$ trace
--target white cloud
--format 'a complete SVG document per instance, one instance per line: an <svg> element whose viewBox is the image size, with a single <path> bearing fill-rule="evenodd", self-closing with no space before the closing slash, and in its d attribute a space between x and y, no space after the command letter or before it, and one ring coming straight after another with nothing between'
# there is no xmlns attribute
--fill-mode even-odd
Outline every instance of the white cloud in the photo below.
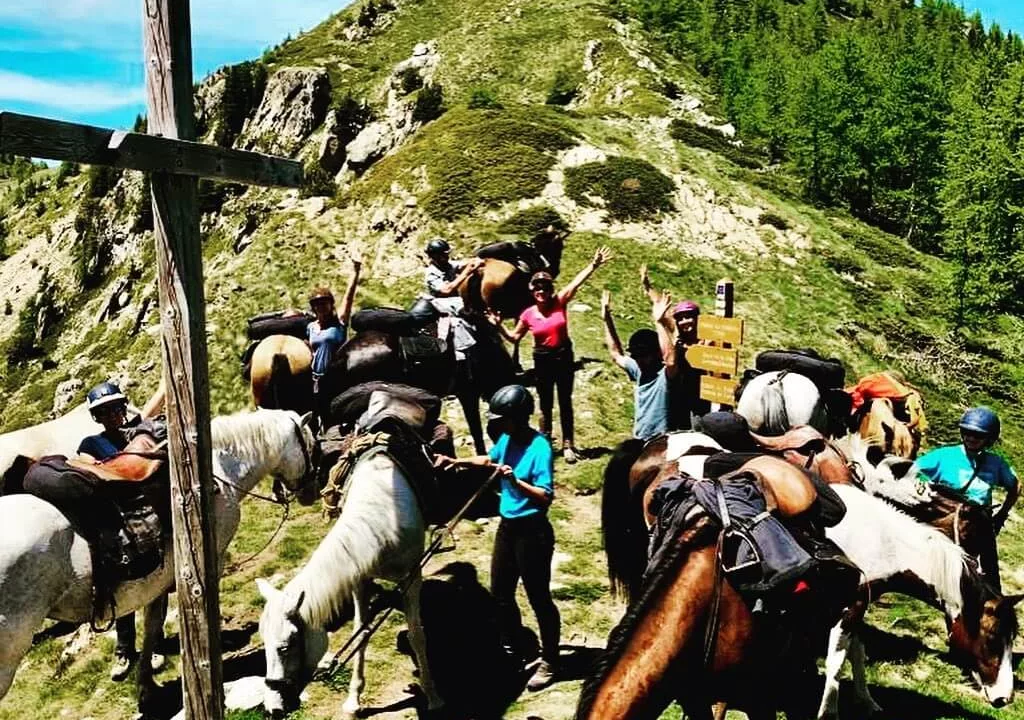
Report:
<svg viewBox="0 0 1024 720"><path fill-rule="evenodd" d="M121 87L109 84L82 82L66 82L45 80L22 74L0 70L0 101L27 103L82 112L95 112L115 109L137 104L145 100L144 87Z"/></svg>

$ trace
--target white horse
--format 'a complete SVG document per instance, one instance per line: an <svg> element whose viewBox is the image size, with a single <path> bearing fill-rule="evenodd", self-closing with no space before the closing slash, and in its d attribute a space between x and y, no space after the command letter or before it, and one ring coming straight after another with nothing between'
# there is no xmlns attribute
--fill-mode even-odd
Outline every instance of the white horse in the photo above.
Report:
<svg viewBox="0 0 1024 720"><path fill-rule="evenodd" d="M888 454L878 445L870 444L858 434L852 433L833 443L844 454L868 493L904 508L911 508L921 505L929 505L933 500L934 494L927 484L920 480L916 463L900 456Z"/></svg>
<svg viewBox="0 0 1024 720"><path fill-rule="evenodd" d="M880 710L867 689L864 652L860 641L852 631L862 622L867 602L890 590L908 593L942 610L946 617L951 649L978 682L986 699L997 708L1011 701L1014 690L1012 647L1017 625L1013 607L1022 597L1003 597L989 586L970 563L961 549L935 529L919 523L884 502L850 486L832 485L846 506L846 514L840 523L826 530L826 535L862 570L865 595L831 631L825 673L825 689L818 718L838 716L838 676L849 652L857 697L870 712Z"/></svg>
<svg viewBox="0 0 1024 720"><path fill-rule="evenodd" d="M747 420L751 432L766 435L781 435L791 428L800 425L810 425L827 437L829 432L827 407L818 389L810 379L797 373L786 371L771 371L756 376L747 383L737 403L736 412Z"/></svg>
<svg viewBox="0 0 1024 720"><path fill-rule="evenodd" d="M435 688L427 660L425 637L420 614L421 571L419 561L424 549L426 525L415 492L402 470L388 455L381 453L359 459L347 482L348 492L340 517L297 576L281 591L261 579L256 582L266 602L259 624L265 649L267 670L264 706L271 716L279 717L298 706L300 690L310 679L328 645L325 627L341 614L351 597L354 602L354 629L368 622L368 582L375 577L404 583L404 606L411 644L416 656L421 683L430 711L439 708L443 703ZM353 716L360 710L360 695L364 686L365 643L355 655L347 698L342 711Z"/></svg>
<svg viewBox="0 0 1024 720"><path fill-rule="evenodd" d="M81 623L92 619L92 560L88 543L54 506L34 496L23 494L0 497L0 699L7 693L19 663L31 645L33 635L45 618ZM213 451L213 475L217 488L212 500L218 557L223 565L224 552L239 524L241 499L265 476L272 475L283 482L303 504L310 504L318 497L311 455L315 441L309 426L309 417L283 410L257 410L214 419L211 425ZM150 657L166 613L165 595L175 583L172 543L166 543L162 567L144 578L119 584L114 597L117 614L125 614L146 606L145 632L139 666L140 710L153 689Z"/></svg>

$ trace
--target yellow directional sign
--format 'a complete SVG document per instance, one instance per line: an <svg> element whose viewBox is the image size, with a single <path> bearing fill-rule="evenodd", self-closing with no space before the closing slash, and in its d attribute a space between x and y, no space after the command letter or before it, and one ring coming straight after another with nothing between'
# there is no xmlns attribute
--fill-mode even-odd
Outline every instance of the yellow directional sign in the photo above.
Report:
<svg viewBox="0 0 1024 720"><path fill-rule="evenodd" d="M701 315L698 320L697 335L699 339L720 343L738 345L742 343L743 335L743 320L739 318L731 318Z"/></svg>
<svg viewBox="0 0 1024 720"><path fill-rule="evenodd" d="M735 380L719 378L705 375L700 378L700 397L705 400L715 403L732 406L735 402L735 390L738 384Z"/></svg>
<svg viewBox="0 0 1024 720"><path fill-rule="evenodd" d="M704 345L692 345L686 349L685 357L692 367L719 374L732 375L736 374L738 370L738 349L728 348L722 348Z"/></svg>

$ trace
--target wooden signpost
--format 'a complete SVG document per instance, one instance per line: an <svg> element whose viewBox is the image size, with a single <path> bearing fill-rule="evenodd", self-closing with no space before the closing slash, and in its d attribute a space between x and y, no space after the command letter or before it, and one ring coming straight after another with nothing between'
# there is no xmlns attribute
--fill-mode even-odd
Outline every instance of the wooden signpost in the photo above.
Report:
<svg viewBox="0 0 1024 720"><path fill-rule="evenodd" d="M738 371L739 353L738 347L743 341L744 320L733 317L734 294L732 281L723 278L716 285L716 316L699 316L696 336L707 344L690 346L687 350L686 357L691 366L706 371L700 381L700 397L721 407L732 407L735 402L735 391L738 384L735 378Z"/></svg>
<svg viewBox="0 0 1024 720"><path fill-rule="evenodd" d="M144 0L144 21L148 127L149 136L9 113L0 112L0 153L150 171L162 332L163 373L166 387L175 562L179 615L185 718L194 720L218 720L223 717L223 684L220 643L219 576L210 505L212 492L209 393L201 246L197 202L197 177L205 176L258 185L299 186L303 176L300 162L195 143L189 0Z"/></svg>

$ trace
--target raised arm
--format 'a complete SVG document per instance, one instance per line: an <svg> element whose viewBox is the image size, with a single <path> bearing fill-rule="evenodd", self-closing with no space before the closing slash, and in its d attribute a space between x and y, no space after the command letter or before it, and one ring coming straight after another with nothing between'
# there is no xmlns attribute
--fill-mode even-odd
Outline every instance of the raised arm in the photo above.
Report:
<svg viewBox="0 0 1024 720"><path fill-rule="evenodd" d="M652 305L658 301L659 297L658 291L653 288L650 281L647 264L643 264L640 269L640 278L642 290L647 297L651 301Z"/></svg>
<svg viewBox="0 0 1024 720"><path fill-rule="evenodd" d="M605 343L614 362L621 367L623 367L627 358L624 353L615 327L611 312L610 301L610 292L606 290L602 292L601 305L604 328Z"/></svg>
<svg viewBox="0 0 1024 720"><path fill-rule="evenodd" d="M671 378L675 377L677 373L675 345L675 325L668 313L672 301L669 291L663 291L655 302L652 308L652 315L659 341L659 345L665 370L666 377Z"/></svg>
<svg viewBox="0 0 1024 720"><path fill-rule="evenodd" d="M571 282L558 293L559 302L564 305L571 301L582 284L592 275L594 271L613 257L612 253L608 247L602 245L595 253L594 259L575 276Z"/></svg>
<svg viewBox="0 0 1024 720"><path fill-rule="evenodd" d="M474 273L484 265L485 260L481 258L473 258L467 261L457 276L452 281L441 284L437 289L438 294L445 297L454 295L462 284Z"/></svg>
<svg viewBox="0 0 1024 720"><path fill-rule="evenodd" d="M139 415L144 419L151 419L161 414L164 408L166 396L166 390L164 381L162 378L157 389L149 399L141 410Z"/></svg>
<svg viewBox="0 0 1024 720"><path fill-rule="evenodd" d="M361 255L357 253L351 254L352 274L343 299L338 315L339 319L344 326L348 327L353 305L354 299L360 276L362 261Z"/></svg>

